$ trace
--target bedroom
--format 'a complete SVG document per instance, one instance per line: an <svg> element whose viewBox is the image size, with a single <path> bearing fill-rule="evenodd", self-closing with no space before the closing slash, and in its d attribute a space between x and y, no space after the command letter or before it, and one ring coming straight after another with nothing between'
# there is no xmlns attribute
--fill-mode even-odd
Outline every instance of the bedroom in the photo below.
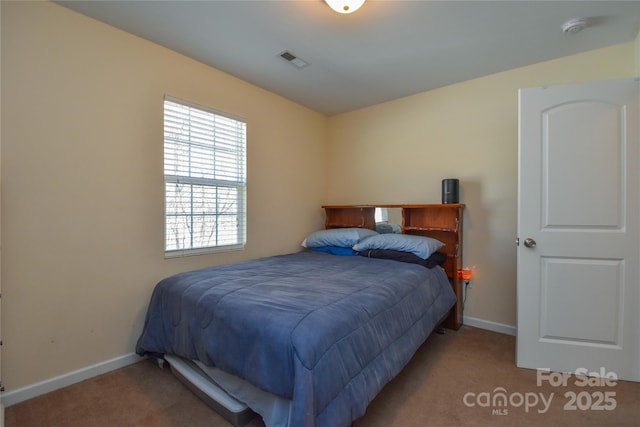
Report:
<svg viewBox="0 0 640 427"><path fill-rule="evenodd" d="M466 306L467 323L513 334L515 327L515 252L517 163L517 91L519 87L630 77L640 73L640 37L629 42L491 75L329 118L194 60L51 3L2 3L2 12L2 378L6 398L23 399L87 374L94 375L138 360L133 351L153 284L170 274L199 267L295 251L305 234L323 226L324 216L320 206L325 203L426 203L440 201L440 180L451 175L460 178L468 216L465 231L465 264L476 266L476 278ZM156 142L162 140L162 98L165 93L245 117L250 122L248 242L245 250L205 256L165 259L163 253L162 149ZM386 160L392 154L407 161L398 167Z"/></svg>

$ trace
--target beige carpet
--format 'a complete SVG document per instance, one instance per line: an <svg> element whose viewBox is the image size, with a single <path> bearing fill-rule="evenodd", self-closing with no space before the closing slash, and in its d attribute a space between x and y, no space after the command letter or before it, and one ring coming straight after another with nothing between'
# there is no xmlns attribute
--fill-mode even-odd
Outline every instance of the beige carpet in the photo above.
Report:
<svg viewBox="0 0 640 427"><path fill-rule="evenodd" d="M536 371L515 368L515 338L471 327L464 326L460 331L431 336L397 378L387 385L370 405L364 417L356 421L353 427L467 426L640 426L640 383L618 381L615 386L603 384L583 386L579 378L569 377L566 386L552 387L547 380L539 387L536 382ZM230 426L225 420L212 411L175 379L168 369L161 369L147 362L141 362L6 408L5 423L7 427L164 426L207 427ZM501 391L507 396L506 406L491 402ZM263 427L261 419L254 419L248 427Z"/></svg>

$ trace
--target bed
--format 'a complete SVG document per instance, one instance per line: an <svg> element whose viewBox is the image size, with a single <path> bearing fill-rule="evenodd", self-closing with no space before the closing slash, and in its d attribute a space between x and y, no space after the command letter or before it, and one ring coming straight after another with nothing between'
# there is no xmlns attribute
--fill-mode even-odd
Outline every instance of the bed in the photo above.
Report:
<svg viewBox="0 0 640 427"><path fill-rule="evenodd" d="M137 354L168 360L176 374L234 425L242 425L249 420L253 410L261 415L267 426L347 426L364 414L367 406L384 386L399 373L423 342L451 311L458 299L443 268L361 255L372 251L354 251L353 255L337 254L327 248L335 245L313 245L305 239L305 249L299 252L181 273L162 280L154 288L142 333L136 347ZM361 237L364 232L359 230L353 239L363 244L369 236ZM345 227L339 234L344 235L357 228ZM438 250L433 250L423 261L433 258ZM353 249L349 242L340 247Z"/></svg>

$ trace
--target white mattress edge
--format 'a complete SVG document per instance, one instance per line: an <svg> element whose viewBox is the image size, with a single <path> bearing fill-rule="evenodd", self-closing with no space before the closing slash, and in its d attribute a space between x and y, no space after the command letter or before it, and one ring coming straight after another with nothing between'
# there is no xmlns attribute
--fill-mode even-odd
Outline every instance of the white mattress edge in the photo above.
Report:
<svg viewBox="0 0 640 427"><path fill-rule="evenodd" d="M248 406L232 397L221 388L216 385L209 377L204 374L199 374L182 359L173 355L165 354L164 358L169 362L169 364L188 380L192 384L204 393L212 398L230 411L235 413L247 410Z"/></svg>

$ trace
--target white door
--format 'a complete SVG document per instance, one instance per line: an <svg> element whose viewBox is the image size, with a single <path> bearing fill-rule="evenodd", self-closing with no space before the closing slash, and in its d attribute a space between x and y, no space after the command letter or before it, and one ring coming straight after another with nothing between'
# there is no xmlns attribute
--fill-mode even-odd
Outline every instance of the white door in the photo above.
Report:
<svg viewBox="0 0 640 427"><path fill-rule="evenodd" d="M640 251L639 170L640 164L639 137L639 116L640 82L636 79L550 87L523 89L519 91L519 148L517 286L517 366L573 373L579 368L594 372L613 372L621 379L640 381L640 278L639 273Z"/></svg>

